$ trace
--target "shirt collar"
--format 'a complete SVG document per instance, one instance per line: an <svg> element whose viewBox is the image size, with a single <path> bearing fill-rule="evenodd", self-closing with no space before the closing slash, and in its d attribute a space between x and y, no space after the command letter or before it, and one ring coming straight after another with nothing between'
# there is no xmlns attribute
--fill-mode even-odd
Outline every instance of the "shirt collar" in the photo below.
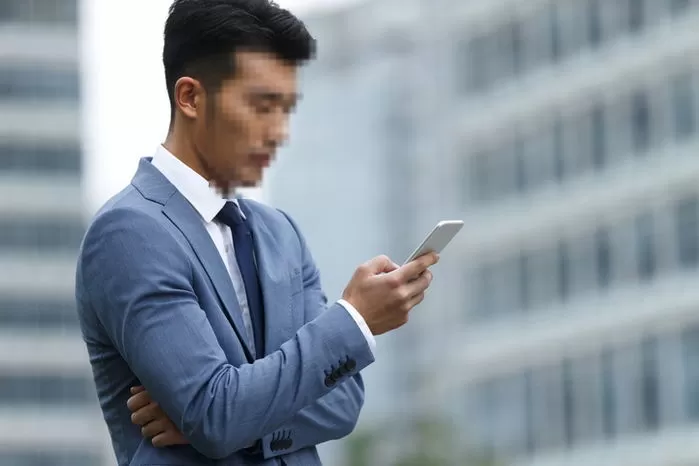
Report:
<svg viewBox="0 0 699 466"><path fill-rule="evenodd" d="M163 145L159 145L152 159L152 165L158 169L174 186L194 208L201 216L206 223L212 222L228 200L238 204L238 200L234 198L228 199L205 179L166 149Z"/></svg>

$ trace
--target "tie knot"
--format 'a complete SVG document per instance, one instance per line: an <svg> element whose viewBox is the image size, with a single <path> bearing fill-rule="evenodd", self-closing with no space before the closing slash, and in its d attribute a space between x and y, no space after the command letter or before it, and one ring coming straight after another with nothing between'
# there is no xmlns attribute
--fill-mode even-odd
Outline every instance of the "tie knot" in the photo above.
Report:
<svg viewBox="0 0 699 466"><path fill-rule="evenodd" d="M237 204L229 200L220 211L216 217L220 222L226 225L231 227L239 225L243 223L243 219L239 208Z"/></svg>

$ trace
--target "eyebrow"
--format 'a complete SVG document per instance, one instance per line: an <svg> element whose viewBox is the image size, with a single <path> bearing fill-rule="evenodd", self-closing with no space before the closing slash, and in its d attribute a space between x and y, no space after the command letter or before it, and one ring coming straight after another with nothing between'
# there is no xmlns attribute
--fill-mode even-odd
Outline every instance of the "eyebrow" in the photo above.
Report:
<svg viewBox="0 0 699 466"><path fill-rule="evenodd" d="M253 89L250 93L253 97L264 100L275 102L285 102L290 100L294 103L297 103L302 97L301 93L285 94L280 92L276 92L262 89Z"/></svg>

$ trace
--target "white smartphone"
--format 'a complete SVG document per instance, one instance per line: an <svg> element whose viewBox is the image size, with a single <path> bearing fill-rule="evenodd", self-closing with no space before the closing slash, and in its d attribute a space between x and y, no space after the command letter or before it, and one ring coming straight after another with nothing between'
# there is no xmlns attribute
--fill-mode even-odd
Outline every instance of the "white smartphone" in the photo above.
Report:
<svg viewBox="0 0 699 466"><path fill-rule="evenodd" d="M465 223L460 220L447 220L439 222L419 246L413 252L404 263L404 265L420 256L432 252L441 253L443 250L462 228Z"/></svg>

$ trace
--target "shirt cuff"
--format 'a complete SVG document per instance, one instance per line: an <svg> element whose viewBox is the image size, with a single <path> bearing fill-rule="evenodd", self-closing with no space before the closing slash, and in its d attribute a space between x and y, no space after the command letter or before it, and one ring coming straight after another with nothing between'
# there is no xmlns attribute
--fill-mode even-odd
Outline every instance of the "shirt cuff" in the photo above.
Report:
<svg viewBox="0 0 699 466"><path fill-rule="evenodd" d="M336 302L344 307L356 323L366 339L368 345L373 355L375 356L376 345L376 341L374 336L370 330L366 322L359 312L348 302L343 299L341 299Z"/></svg>

